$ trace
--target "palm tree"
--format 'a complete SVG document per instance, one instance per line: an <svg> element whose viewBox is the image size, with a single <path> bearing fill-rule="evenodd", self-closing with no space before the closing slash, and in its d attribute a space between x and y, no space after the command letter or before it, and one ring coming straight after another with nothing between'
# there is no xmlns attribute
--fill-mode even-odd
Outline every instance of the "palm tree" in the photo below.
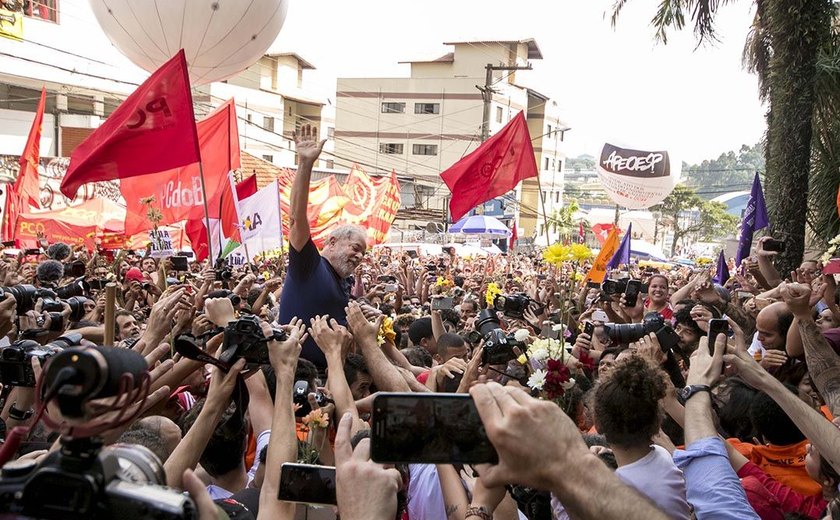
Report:
<svg viewBox="0 0 840 520"><path fill-rule="evenodd" d="M818 60L832 42L832 24L836 9L832 0L755 0L756 13L745 48L745 65L759 76L760 96L769 104L765 150L767 169L765 189L774 236L787 242L786 251L778 257L780 272L788 272L800 264L804 252L806 218L809 199L809 176L815 124L836 124L836 118L827 122L817 109L824 95L837 96L818 92ZM693 22L698 45L716 40L714 20L717 9L733 0L661 0L658 9L652 20L657 40L667 44L667 30L685 28L687 18ZM615 0L612 16L613 25L627 0ZM819 141L822 132L820 128L815 132ZM831 192L837 194L836 182Z"/></svg>

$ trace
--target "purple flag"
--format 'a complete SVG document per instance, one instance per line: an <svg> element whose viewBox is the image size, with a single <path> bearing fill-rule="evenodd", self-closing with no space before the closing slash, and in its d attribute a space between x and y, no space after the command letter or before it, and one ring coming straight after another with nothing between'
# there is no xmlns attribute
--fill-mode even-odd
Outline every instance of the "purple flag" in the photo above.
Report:
<svg viewBox="0 0 840 520"><path fill-rule="evenodd" d="M740 266L743 259L749 257L754 232L769 225L769 221L761 185L758 173L756 173L749 198L740 227L739 244L738 250L736 256L736 265Z"/></svg>
<svg viewBox="0 0 840 520"><path fill-rule="evenodd" d="M730 276L723 249L718 256L716 274L713 279L714 282L720 285L723 285L729 280Z"/></svg>
<svg viewBox="0 0 840 520"><path fill-rule="evenodd" d="M623 264L625 265L630 263L630 258L631 246L630 242L632 233L632 224L628 224L628 228L618 248L606 267L614 269Z"/></svg>

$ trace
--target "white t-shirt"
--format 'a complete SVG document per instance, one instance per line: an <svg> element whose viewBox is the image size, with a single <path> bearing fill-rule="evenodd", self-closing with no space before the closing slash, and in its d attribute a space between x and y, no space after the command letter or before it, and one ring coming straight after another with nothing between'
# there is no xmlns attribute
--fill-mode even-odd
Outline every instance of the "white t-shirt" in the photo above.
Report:
<svg viewBox="0 0 840 520"><path fill-rule="evenodd" d="M444 501L437 471L435 465L429 464L409 464L408 510L409 518L420 520L447 520Z"/></svg>
<svg viewBox="0 0 840 520"><path fill-rule="evenodd" d="M682 471L677 468L669 452L658 445L653 445L650 453L638 461L618 468L615 473L623 482L650 499L673 519L686 520L690 518L690 507L686 498L686 492L685 479ZM550 501L555 520L570 520L569 516L562 504L553 494Z"/></svg>
<svg viewBox="0 0 840 520"><path fill-rule="evenodd" d="M257 437L256 444L256 455L253 463L247 474L248 476L246 487L248 487L254 479L259 465L259 454L262 449L269 444L271 430L262 431ZM208 492L213 500L229 498L234 493L214 484L207 485Z"/></svg>

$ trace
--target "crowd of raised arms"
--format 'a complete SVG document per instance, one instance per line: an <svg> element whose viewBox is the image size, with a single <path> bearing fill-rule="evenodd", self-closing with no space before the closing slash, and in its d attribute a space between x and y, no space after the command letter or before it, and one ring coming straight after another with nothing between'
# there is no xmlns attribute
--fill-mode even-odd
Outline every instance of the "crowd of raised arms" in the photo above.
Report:
<svg viewBox="0 0 840 520"><path fill-rule="evenodd" d="M236 268L214 268L212 261L153 259L143 252L90 252L58 243L6 256L0 267L5 296L0 303L0 368L6 441L0 449L0 516L67 518L83 510L88 518L308 518L444 520L459 519L833 518L840 520L840 433L833 417L840 412L840 313L834 276L822 274L819 262L806 260L794 273L779 274L759 238L750 257L721 286L707 269L690 267L646 268L633 264L608 273L602 284L586 283L589 261L554 263L535 252L468 258L449 250L430 256L383 247L366 248L364 230L345 225L335 230L320 249L313 244L305 217L307 184L320 148L305 128L297 140L301 164L293 193L288 254ZM87 504L72 482L83 474L96 492ZM120 468L78 462L91 456L114 456ZM114 333L114 346L85 353ZM106 301L107 285L116 284L114 308ZM108 366L119 366L132 375L108 374ZM108 381L94 388L97 373Z"/></svg>

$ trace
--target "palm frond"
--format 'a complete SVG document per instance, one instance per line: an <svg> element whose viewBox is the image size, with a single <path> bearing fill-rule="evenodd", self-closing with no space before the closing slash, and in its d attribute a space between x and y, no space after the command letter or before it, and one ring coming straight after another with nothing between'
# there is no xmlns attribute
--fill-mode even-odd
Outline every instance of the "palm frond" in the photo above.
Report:
<svg viewBox="0 0 840 520"><path fill-rule="evenodd" d="M768 99L769 93L769 83L768 79L772 54L771 44L765 22L764 9L765 0L756 0L756 13L748 33L742 56L742 66L750 72L756 74L759 84L759 95L762 100Z"/></svg>

